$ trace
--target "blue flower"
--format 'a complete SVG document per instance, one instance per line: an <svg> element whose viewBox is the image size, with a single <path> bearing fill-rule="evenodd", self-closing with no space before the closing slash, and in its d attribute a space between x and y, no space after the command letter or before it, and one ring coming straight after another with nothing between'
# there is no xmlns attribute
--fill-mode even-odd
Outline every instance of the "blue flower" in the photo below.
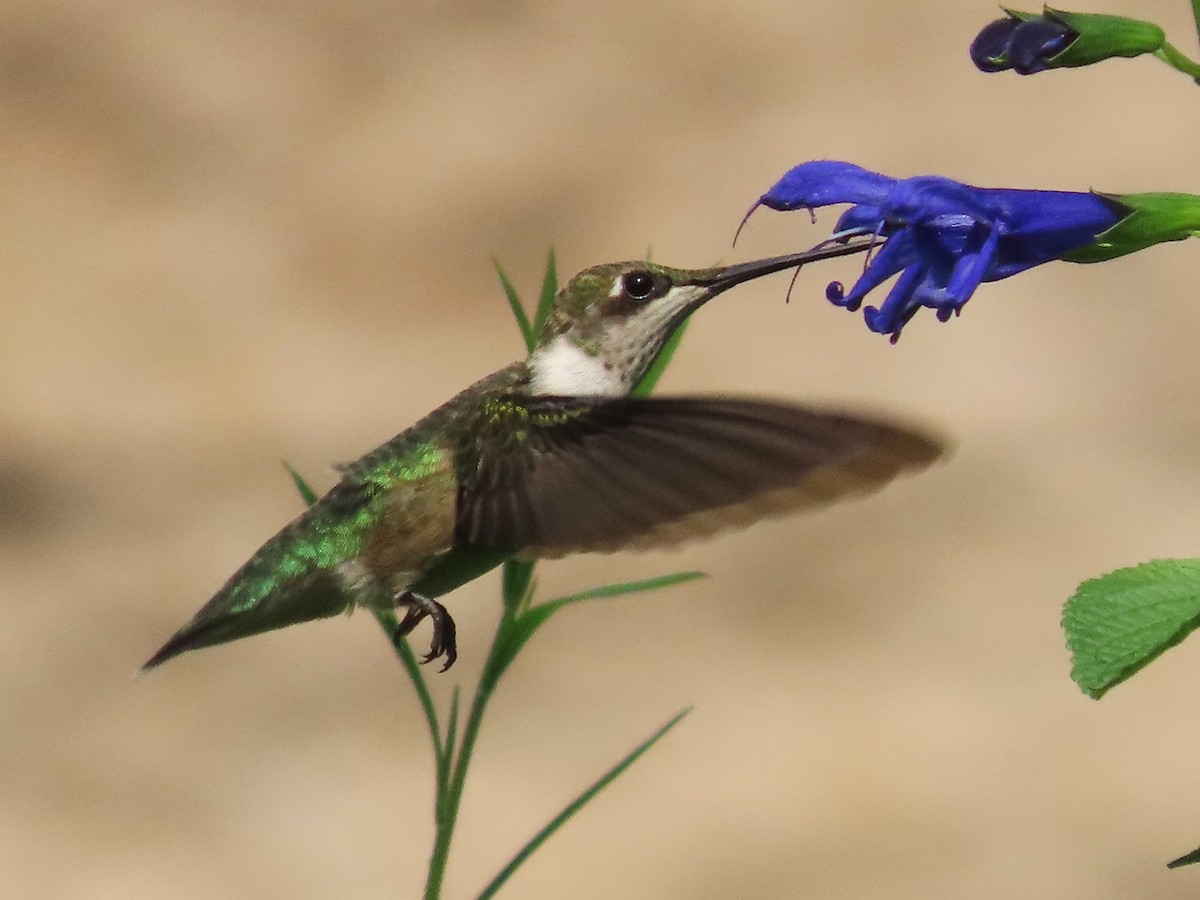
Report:
<svg viewBox="0 0 1200 900"><path fill-rule="evenodd" d="M814 208L837 203L855 204L840 216L831 242L869 235L883 241L848 294L839 282L830 283L825 294L834 304L855 311L869 292L896 274L900 275L881 305L864 309L865 324L874 332L888 334L895 343L904 325L923 307L933 308L942 322L959 313L981 282L999 280L1093 244L1096 237L1122 221L1130 211L1114 199L1094 193L978 188L934 175L897 180L843 161L814 161L795 166L752 206L746 218L761 205L780 211Z"/></svg>
<svg viewBox="0 0 1200 900"><path fill-rule="evenodd" d="M1145 54L1158 54L1168 47L1162 29L1154 23L1120 16L1070 12L1044 7L1041 14L1005 9L1006 17L985 25L971 44L970 55L975 65L984 72L997 72L1012 69L1023 76L1050 69L1079 67L1118 57L1133 57Z"/></svg>

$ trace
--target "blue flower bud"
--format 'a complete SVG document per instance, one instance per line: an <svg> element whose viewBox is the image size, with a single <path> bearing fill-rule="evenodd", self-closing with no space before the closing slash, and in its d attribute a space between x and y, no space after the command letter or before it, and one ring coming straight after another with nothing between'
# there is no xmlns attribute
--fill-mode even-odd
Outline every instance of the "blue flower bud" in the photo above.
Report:
<svg viewBox="0 0 1200 900"><path fill-rule="evenodd" d="M985 27L971 44L970 57L977 67L986 72L996 72L1011 69L1023 75L1044 71L1049 65L1049 60L1057 56L1079 36L1063 23L1040 17L1025 20L1011 17L991 23Z"/></svg>
<svg viewBox="0 0 1200 900"><path fill-rule="evenodd" d="M994 72L1011 69L1020 74L1031 74L1051 68L1079 67L1115 57L1129 57L1161 51L1166 41L1162 28L1150 22L1117 16L1068 12L1045 7L1041 15L1006 9L1007 18L992 22L983 28L971 44L970 58L981 71Z"/></svg>

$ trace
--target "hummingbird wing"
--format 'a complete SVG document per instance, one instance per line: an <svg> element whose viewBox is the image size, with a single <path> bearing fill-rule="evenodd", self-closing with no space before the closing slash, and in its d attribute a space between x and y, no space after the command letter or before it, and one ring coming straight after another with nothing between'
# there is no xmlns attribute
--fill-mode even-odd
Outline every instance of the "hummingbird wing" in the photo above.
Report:
<svg viewBox="0 0 1200 900"><path fill-rule="evenodd" d="M782 402L712 397L625 398L534 397L522 404L520 439L476 449L459 457L460 485L455 536L466 546L503 549L534 557L555 557L571 553L669 545L785 512L818 506L874 491L902 473L926 468L944 452L940 444L925 435L879 420L822 411Z"/></svg>

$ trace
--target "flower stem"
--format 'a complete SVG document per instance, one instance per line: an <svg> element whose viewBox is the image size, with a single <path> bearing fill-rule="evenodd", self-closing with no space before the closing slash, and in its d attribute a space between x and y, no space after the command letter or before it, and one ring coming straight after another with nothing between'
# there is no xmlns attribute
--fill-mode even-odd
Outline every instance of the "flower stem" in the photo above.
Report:
<svg viewBox="0 0 1200 900"><path fill-rule="evenodd" d="M1200 37L1200 0L1192 0L1192 8L1197 30L1198 37Z"/></svg>
<svg viewBox="0 0 1200 900"><path fill-rule="evenodd" d="M1177 70L1192 77L1200 84L1200 64L1192 60L1167 41L1162 46L1154 55ZM1200 2L1200 0L1194 0L1194 4Z"/></svg>

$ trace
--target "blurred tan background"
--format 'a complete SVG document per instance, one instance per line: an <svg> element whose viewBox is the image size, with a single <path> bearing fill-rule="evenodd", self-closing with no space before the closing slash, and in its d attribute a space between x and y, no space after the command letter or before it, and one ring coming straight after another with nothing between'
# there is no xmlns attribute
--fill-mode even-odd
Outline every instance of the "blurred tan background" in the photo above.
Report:
<svg viewBox="0 0 1200 900"><path fill-rule="evenodd" d="M759 212L733 252L728 241L746 206L794 162L841 157L896 175L936 172L978 184L1071 189L1199 190L1200 95L1188 81L1148 59L1026 79L976 74L965 48L997 8L986 2L436 2L171 0L117 4L8 0L0 9L0 657L0 895L7 897L410 897L419 894L430 839L431 777L424 723L399 668L368 615L331 620L187 656L140 680L135 669L256 547L301 508L279 463L284 458L328 488L331 462L357 457L520 350L491 266L493 254L531 294L552 243L564 272L645 253L683 267L753 258L813 244L834 222ZM822 299L826 280L854 278L854 261L805 271L786 306L783 275L733 292L699 314L663 389L773 394L890 411L952 434L959 448L949 464L870 499L814 517L775 521L674 554L581 558L543 567L544 596L677 569L704 568L711 579L657 595L576 609L551 624L510 674L479 745L446 893L470 897L524 840L593 777L687 703L694 715L526 865L508 893L516 898L1194 897L1200 871L1166 872L1165 861L1200 844L1200 643L1187 643L1098 704L1073 687L1057 618L1078 580L1143 559L1200 552L1200 382L1196 378L1198 246L1170 245L1099 267L1051 265L981 290L958 321L918 317L895 348ZM463 658L437 689L473 681L499 608L494 574L452 596ZM1137 3L1189 52L1196 46L1186 2Z"/></svg>

